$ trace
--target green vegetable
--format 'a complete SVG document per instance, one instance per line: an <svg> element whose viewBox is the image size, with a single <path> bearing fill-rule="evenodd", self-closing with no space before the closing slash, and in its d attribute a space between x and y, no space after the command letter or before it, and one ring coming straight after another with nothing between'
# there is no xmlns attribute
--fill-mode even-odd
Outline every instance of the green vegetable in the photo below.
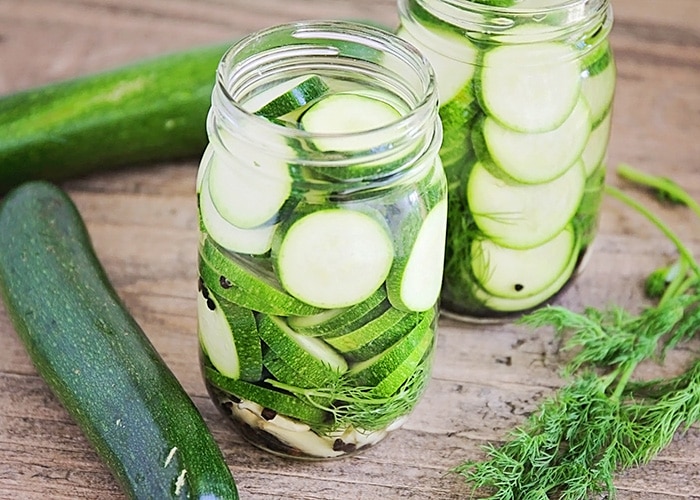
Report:
<svg viewBox="0 0 700 500"><path fill-rule="evenodd" d="M584 99L580 98L575 108L561 126L550 131L542 133L521 133L503 126L491 117L485 116L473 132L473 141L480 159L485 162L491 162L509 178L522 183L542 183L551 181L562 175L579 160L588 141L591 129L590 112Z"/></svg>
<svg viewBox="0 0 700 500"><path fill-rule="evenodd" d="M233 42L193 48L142 60L108 70L20 91L0 97L0 194L27 180L40 179L58 181L94 172L151 162L200 157L208 142L205 125L217 68L220 59ZM379 22L358 20L357 22L384 28ZM337 42L341 49L344 42Z"/></svg>
<svg viewBox="0 0 700 500"><path fill-rule="evenodd" d="M326 342L353 362L366 360L382 352L408 334L417 323L422 315L418 313L408 313L391 307L378 317L368 322L351 332L336 337L326 338Z"/></svg>
<svg viewBox="0 0 700 500"><path fill-rule="evenodd" d="M440 154L448 182L448 217L441 301L443 309L458 316L496 318L535 307L551 299L568 281L595 235L605 170L605 154L610 133L615 77L614 61L606 38L609 30L596 28L577 41L553 41L549 31L563 21L557 9L546 9L540 0L475 0L463 3L465 10L477 12L474 30L456 21L431 2L408 0L397 34L420 48L435 70L444 135ZM496 265L471 260L483 254L479 247L482 240L517 251L508 252L507 263L520 271L505 280L517 284L536 254L527 251L546 244L572 222L579 254L570 259L562 249L555 264L562 273L558 276L544 275L542 279L554 284L536 283L532 295L506 292L486 277ZM518 18L512 25L502 22L514 12L543 9L537 19ZM515 258L528 258L528 262L515 262Z"/></svg>
<svg viewBox="0 0 700 500"><path fill-rule="evenodd" d="M347 363L343 357L322 340L316 337L306 336L293 331L286 323L284 318L266 315L260 315L258 322L260 336L267 346L281 359L295 367L300 378L310 381L318 386L330 383L335 380L348 369Z"/></svg>
<svg viewBox="0 0 700 500"><path fill-rule="evenodd" d="M260 276L243 263L236 260L231 254L221 248L208 237L202 243L199 262L199 273L205 284L218 295L234 303L252 310L277 315L297 315L301 316L319 313L321 309L307 304L293 297L281 289L273 277Z"/></svg>
<svg viewBox="0 0 700 500"><path fill-rule="evenodd" d="M507 183L492 175L482 163L477 163L472 169L467 185L466 196L474 221L487 237L500 245L511 248L524 249L543 244L561 232L569 223L578 209L582 200L586 181L582 163L578 162L562 175L549 183L535 184Z"/></svg>
<svg viewBox="0 0 700 500"><path fill-rule="evenodd" d="M319 98L329 91L329 87L323 79L315 75L311 76L302 76L284 83L280 86L273 87L267 91L257 95L245 104L247 108L255 107L251 101L259 102L263 104L255 111L255 114L271 120L295 111L302 107Z"/></svg>
<svg viewBox="0 0 700 500"><path fill-rule="evenodd" d="M207 167L207 182L202 182L199 193L202 212L213 209L219 214L214 219L222 219L226 231L231 231L230 225L239 230L255 229L264 226L271 226L279 217L279 212L288 201L292 192L292 179L288 165L282 162L259 164L247 161L245 155L238 150L234 156L218 151L210 160ZM217 222L203 221L206 228L213 232L225 230L216 226ZM264 168L268 175L261 176L257 171ZM206 197L210 199L209 206L204 206Z"/></svg>
<svg viewBox="0 0 700 500"><path fill-rule="evenodd" d="M376 318L390 308L385 287L381 286L367 299L357 304L344 308L330 309L311 316L293 316L288 319L288 324L298 332L310 336L334 337L348 333Z"/></svg>
<svg viewBox="0 0 700 500"><path fill-rule="evenodd" d="M391 105L383 100L351 91L330 93L319 99L303 113L299 121L302 128L310 133L318 134L314 141L314 146L321 151L348 151L363 150L367 147L367 137L360 137L352 140L345 138L332 137L336 134L349 134L378 129L401 119L401 113Z"/></svg>
<svg viewBox="0 0 700 500"><path fill-rule="evenodd" d="M413 211L410 216L401 222L401 243L398 247L404 251L396 256L386 281L388 297L393 306L406 311L425 311L433 307L439 298L442 278L442 263L444 256L448 202L442 190L436 190L434 198L438 200L434 206L427 205L427 214L423 215ZM423 221L418 220L422 215Z"/></svg>
<svg viewBox="0 0 700 500"><path fill-rule="evenodd" d="M199 287L197 314L198 320L198 334L202 348L215 368L224 375L231 378L253 381L259 381L262 376L262 347L255 317L252 311L219 297L212 291L205 287L200 278Z"/></svg>
<svg viewBox="0 0 700 500"><path fill-rule="evenodd" d="M10 318L37 370L74 419L131 498L237 499L238 495L234 481L219 449L197 409L135 321L127 312L97 259L80 215L68 197L59 188L44 182L30 182L8 193L0 209L0 233L4 236L0 249L0 291Z"/></svg>
<svg viewBox="0 0 700 500"><path fill-rule="evenodd" d="M388 231L380 218L362 211L331 206L313 211L300 210L298 216L292 216L276 234L272 252L275 263L275 268L281 284L289 294L308 304L327 309L351 306L367 299L385 282L394 258L394 251Z"/></svg>
<svg viewBox="0 0 700 500"><path fill-rule="evenodd" d="M89 75L22 91L0 98L0 193L24 181L32 179L60 180L88 173L139 163L201 156L207 142L205 123L218 63L229 44L198 48L149 59L97 74Z"/></svg>
<svg viewBox="0 0 700 500"><path fill-rule="evenodd" d="M303 388L272 379L265 380L270 386L296 395L302 400L307 401L333 417L325 424L311 426L322 434L338 429L344 429L350 426L367 431L384 428L412 411L423 393L430 378L429 364L431 360L429 356L424 356L414 367L412 373L405 373L406 379L389 397L383 394L389 391L383 390L379 393L376 386L359 386L347 376L341 378L333 385L317 388ZM407 358L405 366L413 363L413 359ZM434 338L431 334L426 334L425 337ZM416 348L414 355L421 351ZM395 376L401 375L400 370ZM388 382L394 382L393 378Z"/></svg>
<svg viewBox="0 0 700 500"><path fill-rule="evenodd" d="M327 416L325 412L300 399L285 393L243 381L229 378L210 368L206 367L205 374L207 381L215 387L244 399L254 401L283 415L298 419L305 422L318 424L323 423Z"/></svg>
<svg viewBox="0 0 700 500"><path fill-rule="evenodd" d="M700 359L696 360L679 376L667 379L640 380L637 369L646 360L662 361L666 351L693 337L700 329L700 265L685 244L666 224L641 203L618 189L607 185L607 193L645 216L673 242L679 253L678 265L652 273L654 295L660 298L657 303L637 314L615 307L604 310L589 308L579 313L560 307L545 307L523 317L521 323L535 328L550 326L564 341L564 348L573 354L564 367L567 383L543 403L521 427L511 433L504 445L486 445L487 457L481 461L467 461L454 469L476 488L490 487L491 499L567 498L572 499L589 498L601 493L612 499L615 494L614 478L617 473L648 462L670 443L678 431L686 430L700 419ZM697 203L675 183L639 172L624 165L618 172L631 181L662 191L669 198L690 206L700 216Z"/></svg>
<svg viewBox="0 0 700 500"><path fill-rule="evenodd" d="M368 359L359 362L353 365L348 372L349 377L359 385L375 386L372 392L376 394L388 397L395 393L416 369L433 342L434 338L434 332L432 328L432 323L435 313L431 310L426 312L410 332L384 350Z"/></svg>
<svg viewBox="0 0 700 500"><path fill-rule="evenodd" d="M472 244L472 270L481 287L493 296L514 299L520 299L530 297L539 293L546 289L563 274L568 279L569 274L565 272L570 261L577 258L579 249L574 229L571 224L556 236L539 246L522 250L503 247L487 239L477 239Z"/></svg>
<svg viewBox="0 0 700 500"><path fill-rule="evenodd" d="M483 109L506 127L523 133L547 132L555 129L562 125L578 103L581 86L581 69L573 48L566 45L552 42L542 42L525 44L501 45L483 53L478 97ZM557 88L556 94L551 92L551 88ZM552 61L544 65L543 61Z"/></svg>
<svg viewBox="0 0 700 500"><path fill-rule="evenodd" d="M276 226L272 224L259 225L254 227L243 227L236 225L225 217L216 205L211 188L215 185L210 177L203 185L198 198L201 223L211 238L228 251L244 253L254 255L261 255L267 253L271 248L273 236ZM212 172L219 171L217 167L218 163L211 163ZM223 165L222 170L226 171L227 167ZM227 199L221 196L220 200ZM273 195L265 198L270 199ZM266 205L265 201L261 205Z"/></svg>

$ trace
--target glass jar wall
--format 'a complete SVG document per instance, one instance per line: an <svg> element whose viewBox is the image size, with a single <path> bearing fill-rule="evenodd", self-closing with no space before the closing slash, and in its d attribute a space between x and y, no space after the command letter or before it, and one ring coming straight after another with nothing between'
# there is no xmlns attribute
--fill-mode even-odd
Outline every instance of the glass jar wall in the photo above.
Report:
<svg viewBox="0 0 700 500"><path fill-rule="evenodd" d="M251 35L230 49L220 62L208 122L209 144L198 171L197 188L200 223L198 325L202 373L212 399L248 441L268 451L287 456L312 459L341 457L375 444L403 422L421 396L429 379L435 340L447 217L446 181L438 154L442 138L432 71L422 54L390 33L350 23L320 21L279 26Z"/></svg>
<svg viewBox="0 0 700 500"><path fill-rule="evenodd" d="M501 1L435 0L398 0L401 23L398 34L418 47L432 63L436 73L444 138L440 153L448 179L450 200L442 304L445 313L461 319L486 321L503 319L546 303L567 285L580 269L595 237L605 174L605 160L610 131L616 72L608 38L613 16L608 0L505 0Z"/></svg>

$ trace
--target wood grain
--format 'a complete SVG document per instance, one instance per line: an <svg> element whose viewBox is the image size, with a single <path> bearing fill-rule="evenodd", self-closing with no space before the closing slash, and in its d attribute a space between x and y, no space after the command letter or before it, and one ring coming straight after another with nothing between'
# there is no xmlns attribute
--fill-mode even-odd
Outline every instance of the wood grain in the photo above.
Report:
<svg viewBox="0 0 700 500"><path fill-rule="evenodd" d="M197 367L195 328L197 214L194 199L195 160L96 175L64 183L84 217L99 256L122 298L201 410L238 481L243 499L373 499L382 498L453 499L469 497L469 487L448 470L462 461L479 457L483 443L499 441L561 383L559 350L549 331L528 331L512 324L484 326L467 325L441 318L435 370L427 394L405 426L384 443L354 458L318 463L288 461L256 450L232 432L206 395ZM267 25L307 18L369 18L393 26L397 19L394 0L0 0L0 94L104 69L142 58L201 44L231 40ZM700 3L688 0L613 0L616 17L612 38L619 74L609 165L625 161L653 173L672 176L700 199ZM77 428L35 372L4 312L0 307L0 499L121 499L120 491ZM610 198L605 201L597 245L587 268L557 302L576 309L615 303L635 309L644 305L640 283L648 272L674 258L673 248L651 225ZM648 465L617 477L620 500L700 500L700 428L691 427ZM653 206L700 253L700 224L681 209ZM664 366L644 365L645 375L672 375L699 352L700 342L693 342L673 353ZM609 182L625 187L611 172Z"/></svg>

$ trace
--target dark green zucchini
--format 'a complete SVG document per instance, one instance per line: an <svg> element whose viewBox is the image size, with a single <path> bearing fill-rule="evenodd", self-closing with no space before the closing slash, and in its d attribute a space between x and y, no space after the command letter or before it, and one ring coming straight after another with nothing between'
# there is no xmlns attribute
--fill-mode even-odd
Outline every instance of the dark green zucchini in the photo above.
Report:
<svg viewBox="0 0 700 500"><path fill-rule="evenodd" d="M136 322L124 307L96 256L82 219L73 203L63 191L46 181L28 182L11 191L0 206L0 292L11 320L37 370L83 431L130 498L168 499L173 498L234 500L238 498L236 485L219 448L198 410Z"/></svg>
<svg viewBox="0 0 700 500"><path fill-rule="evenodd" d="M96 171L143 163L197 157L201 155L207 143L205 124L218 63L230 44L202 47L160 56L101 72L26 90L0 97L0 194L27 180L40 179L57 181Z"/></svg>
<svg viewBox="0 0 700 500"><path fill-rule="evenodd" d="M40 179L58 181L91 173L134 165L182 159L199 158L207 145L206 118L211 102L211 93L216 80L216 70L221 57L235 41L231 41L157 56L107 70L16 92L0 97L0 195L25 181ZM386 29L382 24L372 21L355 21Z"/></svg>

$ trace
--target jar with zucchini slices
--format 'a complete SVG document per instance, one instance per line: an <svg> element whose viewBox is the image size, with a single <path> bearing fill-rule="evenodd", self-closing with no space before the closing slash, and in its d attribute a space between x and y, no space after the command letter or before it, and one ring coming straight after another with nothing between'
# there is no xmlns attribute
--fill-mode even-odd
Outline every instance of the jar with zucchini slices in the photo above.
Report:
<svg viewBox="0 0 700 500"><path fill-rule="evenodd" d="M201 368L211 398L247 440L265 450L292 458L323 459L350 455L380 441L404 422L427 388L435 343L447 221L447 183L438 153L442 137L432 68L416 48L386 31L354 23L318 21L281 25L251 35L228 50L219 65L207 126L210 140L197 175L197 195L200 221L198 323Z"/></svg>
<svg viewBox="0 0 700 500"><path fill-rule="evenodd" d="M397 0L401 19L397 34L421 50L435 69L444 137L440 153L448 179L449 191L448 231L441 305L447 315L470 321L501 321L551 301L580 271L595 237L605 175L605 161L610 131L616 71L608 37L612 24L612 8L607 0Z"/></svg>

